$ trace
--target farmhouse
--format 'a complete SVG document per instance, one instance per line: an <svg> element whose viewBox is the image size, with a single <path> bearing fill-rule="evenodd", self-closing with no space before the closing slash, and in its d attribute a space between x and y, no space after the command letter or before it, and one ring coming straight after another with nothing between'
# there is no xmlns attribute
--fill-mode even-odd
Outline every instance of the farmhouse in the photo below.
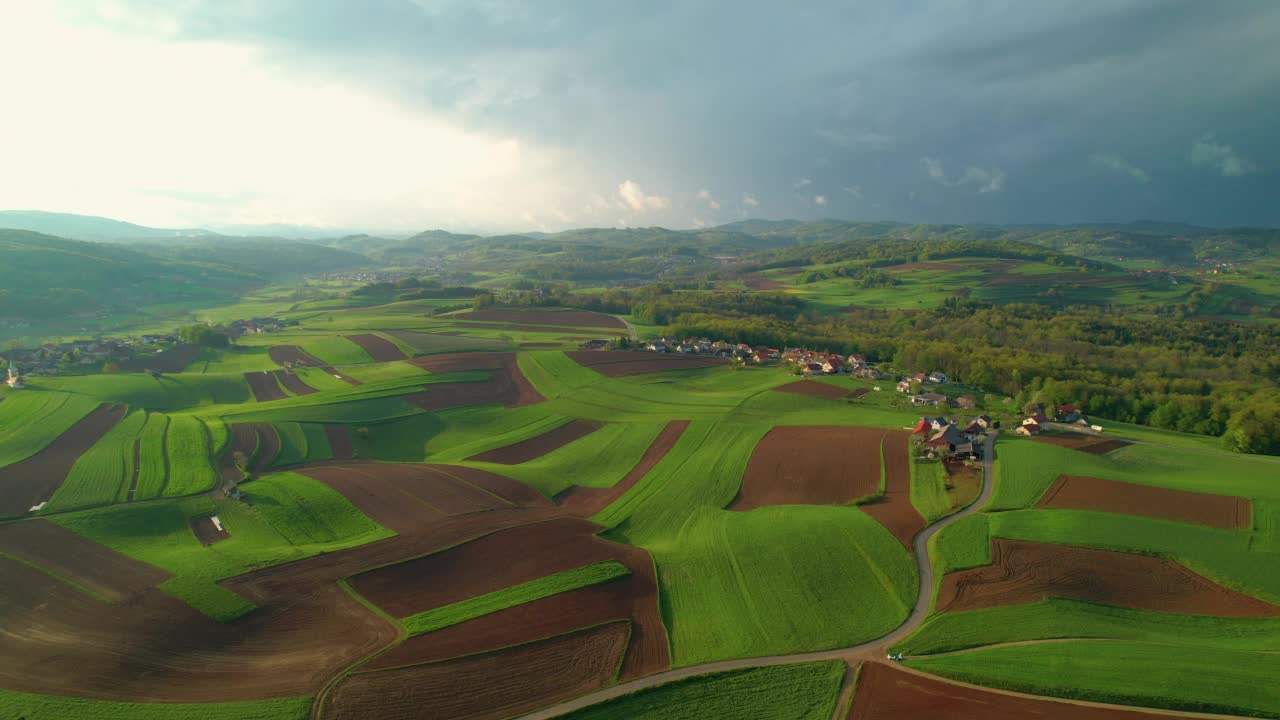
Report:
<svg viewBox="0 0 1280 720"><path fill-rule="evenodd" d="M1032 420L1028 419L1015 430L1015 433L1024 436L1032 436L1039 435L1041 431L1041 425Z"/></svg>
<svg viewBox="0 0 1280 720"><path fill-rule="evenodd" d="M949 378L944 373L936 371L928 375L928 382L935 384L945 384Z"/></svg>

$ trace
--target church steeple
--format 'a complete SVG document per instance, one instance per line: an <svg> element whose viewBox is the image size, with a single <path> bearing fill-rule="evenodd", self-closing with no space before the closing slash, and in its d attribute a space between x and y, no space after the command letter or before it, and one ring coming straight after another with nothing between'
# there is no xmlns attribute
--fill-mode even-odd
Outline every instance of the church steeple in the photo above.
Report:
<svg viewBox="0 0 1280 720"><path fill-rule="evenodd" d="M6 384L14 389L23 387L23 382L21 376L12 359L12 357L9 361Z"/></svg>

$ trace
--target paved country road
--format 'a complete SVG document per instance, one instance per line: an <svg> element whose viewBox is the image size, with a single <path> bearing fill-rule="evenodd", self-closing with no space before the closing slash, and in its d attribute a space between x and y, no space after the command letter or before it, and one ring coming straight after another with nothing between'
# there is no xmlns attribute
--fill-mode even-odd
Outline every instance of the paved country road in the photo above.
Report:
<svg viewBox="0 0 1280 720"><path fill-rule="evenodd" d="M864 661L884 658L889 647L918 629L928 615L932 601L934 578L928 547L930 539L945 527L980 510L991 497L994 487L994 443L996 432L987 437L984 454L984 477L982 490L978 498L964 509L931 525L916 536L913 546L920 580L916 603L910 614L900 626L882 637L852 647L806 653L728 660L686 667L655 674L617 685L522 716L522 720L545 720L643 689L690 677L721 671L825 660Z"/></svg>
<svg viewBox="0 0 1280 720"><path fill-rule="evenodd" d="M931 606L934 577L927 544L939 531L962 518L976 513L989 501L994 489L994 434L988 436L985 446L983 487L979 497L966 508L929 526L915 538L914 548L920 580L916 605L901 626L881 637L853 647L816 652L729 660L686 667L652 675L608 688L522 716L519 720L549 720L583 708L640 690L687 678L721 671L825 660L842 660L851 664L872 660L883 660L889 648L918 629L928 615ZM943 679L947 682L1002 695L1067 703L1084 707L1113 708L1165 717L1201 718L1205 720L1238 717L1130 706L1122 706L1014 692ZM848 701L852 689L849 685L852 673L847 671L836 706L835 720L848 710ZM900 664L904 671L924 677L936 677Z"/></svg>

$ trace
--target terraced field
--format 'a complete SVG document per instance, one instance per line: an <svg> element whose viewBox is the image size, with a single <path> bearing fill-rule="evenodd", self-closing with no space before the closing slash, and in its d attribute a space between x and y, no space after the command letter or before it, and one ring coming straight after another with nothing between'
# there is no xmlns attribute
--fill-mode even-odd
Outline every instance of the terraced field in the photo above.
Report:
<svg viewBox="0 0 1280 720"><path fill-rule="evenodd" d="M801 381L770 366L729 369L707 359L574 349L580 340L626 332L615 318L574 311L512 310L429 315L412 303L327 308L275 337L251 337L246 350L202 352L173 374L43 378L0 399L0 584L0 715L34 718L418 718L543 718L737 718L845 718L1057 716L1128 720L1140 714L1113 705L1268 716L1280 714L1271 678L1280 674L1280 464L1161 440L1154 431L1124 431L1124 442L1056 436L1041 442L999 436L993 466L961 468L913 461L908 429L918 418L874 398L854 398L859 380ZM903 664L883 663L888 651L905 653Z"/></svg>

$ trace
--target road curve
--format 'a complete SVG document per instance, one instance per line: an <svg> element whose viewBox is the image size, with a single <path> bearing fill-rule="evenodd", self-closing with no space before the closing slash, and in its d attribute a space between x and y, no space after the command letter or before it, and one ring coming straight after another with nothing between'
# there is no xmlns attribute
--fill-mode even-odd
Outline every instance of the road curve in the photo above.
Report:
<svg viewBox="0 0 1280 720"><path fill-rule="evenodd" d="M984 475L981 493L970 505L928 527L916 536L913 546L920 581L915 606L902 624L884 636L852 647L806 653L735 659L684 667L655 674L617 685L521 716L519 720L547 720L640 690L695 676L722 671L826 660L860 661L884 658L887 649L916 630L928 615L933 599L934 575L929 555L929 542L939 531L962 518L977 512L989 501L994 489L994 443L996 432L987 436L984 452Z"/></svg>

